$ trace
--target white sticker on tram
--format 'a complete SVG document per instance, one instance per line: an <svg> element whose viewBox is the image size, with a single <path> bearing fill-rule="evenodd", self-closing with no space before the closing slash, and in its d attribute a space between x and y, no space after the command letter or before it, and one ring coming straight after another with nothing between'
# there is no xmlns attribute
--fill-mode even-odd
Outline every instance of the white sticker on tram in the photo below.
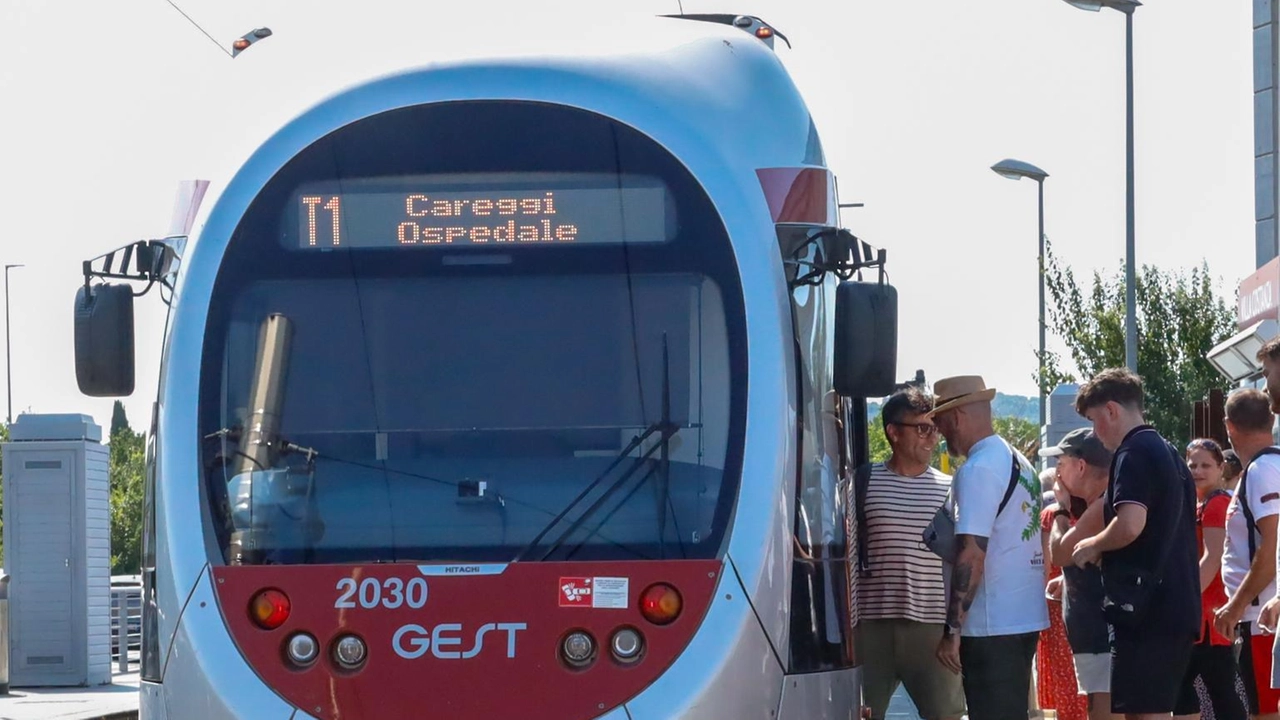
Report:
<svg viewBox="0 0 1280 720"><path fill-rule="evenodd" d="M591 604L592 608L623 609L628 609L629 587L629 578L621 577L594 577Z"/></svg>
<svg viewBox="0 0 1280 720"><path fill-rule="evenodd" d="M493 564L455 564L421 565L417 566L420 573L425 576L456 576L501 575L507 567L507 563L495 563Z"/></svg>

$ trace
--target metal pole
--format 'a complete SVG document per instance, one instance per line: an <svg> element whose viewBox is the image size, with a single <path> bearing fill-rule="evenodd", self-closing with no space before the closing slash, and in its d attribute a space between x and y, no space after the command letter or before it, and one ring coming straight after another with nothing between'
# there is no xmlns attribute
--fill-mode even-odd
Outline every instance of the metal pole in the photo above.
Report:
<svg viewBox="0 0 1280 720"><path fill-rule="evenodd" d="M1126 194L1127 206L1126 268L1126 341L1125 345L1126 365L1130 371L1137 372L1137 339L1136 316L1135 263L1134 173L1134 134L1133 67L1133 6L1125 9L1126 23L1126 108L1127 180Z"/></svg>
<svg viewBox="0 0 1280 720"><path fill-rule="evenodd" d="M9 265L5 265L5 313L6 335L6 365L7 387L7 405L6 426L12 425L12 406L11 373L10 336L9 285L9 270L15 266Z"/></svg>
<svg viewBox="0 0 1280 720"><path fill-rule="evenodd" d="M1045 368L1046 324L1045 315L1045 286L1046 282L1045 271L1044 197L1044 182L1043 178L1038 181L1039 199L1039 360L1037 378L1039 389L1039 426L1042 431L1046 423Z"/></svg>

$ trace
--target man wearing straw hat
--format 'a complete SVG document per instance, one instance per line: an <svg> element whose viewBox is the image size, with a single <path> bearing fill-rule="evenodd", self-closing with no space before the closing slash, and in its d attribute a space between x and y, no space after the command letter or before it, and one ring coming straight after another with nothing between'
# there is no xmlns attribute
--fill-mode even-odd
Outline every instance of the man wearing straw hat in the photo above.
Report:
<svg viewBox="0 0 1280 720"><path fill-rule="evenodd" d="M980 376L961 376L938 380L933 389L938 400L930 417L947 440L949 451L967 458L954 477L956 555L952 572L944 634L936 652L941 663L962 676L970 720L982 720L1027 717L1032 665L1039 633L1049 625L1044 593L1045 574L1040 525L1041 489L1037 473L1027 459L993 431L991 403L996 389L986 387Z"/></svg>

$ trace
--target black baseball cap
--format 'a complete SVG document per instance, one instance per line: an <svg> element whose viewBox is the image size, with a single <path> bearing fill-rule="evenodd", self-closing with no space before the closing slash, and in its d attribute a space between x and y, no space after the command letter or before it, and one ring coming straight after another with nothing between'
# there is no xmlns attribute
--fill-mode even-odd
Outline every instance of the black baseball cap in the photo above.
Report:
<svg viewBox="0 0 1280 720"><path fill-rule="evenodd" d="M1224 449L1223 454L1224 462L1233 466L1238 471L1242 471L1242 464L1236 452L1232 449Z"/></svg>
<svg viewBox="0 0 1280 720"><path fill-rule="evenodd" d="M1067 455L1085 460L1087 464L1101 468L1109 468L1111 463L1112 455L1094 433L1091 428L1079 428L1069 433L1055 446L1044 448L1039 451L1040 457L1054 457L1062 455Z"/></svg>

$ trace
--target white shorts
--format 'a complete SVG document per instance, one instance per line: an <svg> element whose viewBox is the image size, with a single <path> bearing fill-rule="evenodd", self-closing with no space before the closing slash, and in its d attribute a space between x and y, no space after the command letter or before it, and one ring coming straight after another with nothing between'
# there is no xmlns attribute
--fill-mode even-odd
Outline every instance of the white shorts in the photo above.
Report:
<svg viewBox="0 0 1280 720"><path fill-rule="evenodd" d="M1073 654L1073 661L1078 684L1079 694L1110 693L1111 656L1108 652L1098 654Z"/></svg>
<svg viewBox="0 0 1280 720"><path fill-rule="evenodd" d="M1277 634L1273 642L1271 680L1271 685L1272 689L1280 689L1280 634Z"/></svg>

